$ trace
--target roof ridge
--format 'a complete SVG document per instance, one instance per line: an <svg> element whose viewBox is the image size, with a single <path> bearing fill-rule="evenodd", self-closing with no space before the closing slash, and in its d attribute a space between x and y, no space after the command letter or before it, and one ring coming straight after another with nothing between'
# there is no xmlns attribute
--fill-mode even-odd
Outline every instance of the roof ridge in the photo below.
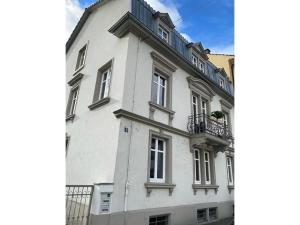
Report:
<svg viewBox="0 0 300 225"><path fill-rule="evenodd" d="M216 53L210 53L207 55L218 55L231 56L236 56L234 54L230 54Z"/></svg>

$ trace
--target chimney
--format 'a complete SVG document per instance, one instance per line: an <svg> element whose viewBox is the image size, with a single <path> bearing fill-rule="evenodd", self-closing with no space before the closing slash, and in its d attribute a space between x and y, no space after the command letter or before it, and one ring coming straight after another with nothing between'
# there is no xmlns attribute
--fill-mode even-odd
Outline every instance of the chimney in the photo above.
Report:
<svg viewBox="0 0 300 225"><path fill-rule="evenodd" d="M208 54L210 54L210 49L205 49L205 53Z"/></svg>

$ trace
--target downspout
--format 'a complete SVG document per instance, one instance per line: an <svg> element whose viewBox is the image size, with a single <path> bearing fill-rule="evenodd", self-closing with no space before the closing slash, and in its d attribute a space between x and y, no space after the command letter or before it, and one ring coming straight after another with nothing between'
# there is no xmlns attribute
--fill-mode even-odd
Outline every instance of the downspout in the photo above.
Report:
<svg viewBox="0 0 300 225"><path fill-rule="evenodd" d="M128 193L130 184L128 178L129 170L130 170L131 152L132 134L132 126L133 128L132 121L130 123L130 135L129 150L127 162L126 181L125 186L124 205L124 212L128 211L127 210L128 198ZM134 77L134 81L133 94L132 101L131 112L133 112L134 108L135 99L136 81L137 72L138 58L139 53L140 43L142 40L140 37L138 40L138 42L136 54L136 59ZM127 223L127 222L124 214L124 224L126 225Z"/></svg>

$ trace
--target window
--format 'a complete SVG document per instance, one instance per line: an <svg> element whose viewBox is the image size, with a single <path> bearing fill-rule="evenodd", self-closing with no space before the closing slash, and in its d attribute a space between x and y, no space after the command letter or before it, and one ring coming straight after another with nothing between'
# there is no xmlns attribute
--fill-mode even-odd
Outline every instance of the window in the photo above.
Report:
<svg viewBox="0 0 300 225"><path fill-rule="evenodd" d="M103 66L98 70L97 76L94 93L93 99L93 103L89 106L90 110L92 110L109 102L109 94L112 76L112 61L114 60L111 60Z"/></svg>
<svg viewBox="0 0 300 225"><path fill-rule="evenodd" d="M194 149L194 156L193 160L194 166L194 184L197 185L215 185L214 162L214 157L210 155L213 153L208 151L198 149Z"/></svg>
<svg viewBox="0 0 300 225"><path fill-rule="evenodd" d="M228 183L229 185L233 185L233 168L232 157L226 157L227 172L228 178Z"/></svg>
<svg viewBox="0 0 300 225"><path fill-rule="evenodd" d="M211 184L211 178L210 163L210 157L209 152L205 151L204 152L204 159L205 175L205 184Z"/></svg>
<svg viewBox="0 0 300 225"><path fill-rule="evenodd" d="M163 140L158 138L152 137L151 141L150 158L150 182L156 182L161 183L165 182L165 164L166 146L166 142Z"/></svg>
<svg viewBox="0 0 300 225"><path fill-rule="evenodd" d="M67 155L69 144L70 140L70 136L66 135L66 140L65 153Z"/></svg>
<svg viewBox="0 0 300 225"><path fill-rule="evenodd" d="M194 157L195 171L195 183L201 183L201 174L200 159L200 150L196 149L195 149L194 153Z"/></svg>
<svg viewBox="0 0 300 225"><path fill-rule="evenodd" d="M81 48L78 54L76 66L75 70L77 70L83 66L85 61L86 53L87 45L86 45L82 48Z"/></svg>
<svg viewBox="0 0 300 225"><path fill-rule="evenodd" d="M110 211L111 197L111 193L101 193L100 211L103 213L109 213Z"/></svg>
<svg viewBox="0 0 300 225"><path fill-rule="evenodd" d="M169 38L169 34L167 30L165 29L160 25L159 24L158 33L159 37L163 39L164 41L168 42Z"/></svg>
<svg viewBox="0 0 300 225"><path fill-rule="evenodd" d="M207 209L198 209L197 212L197 219L198 223L206 222L208 221L207 216Z"/></svg>
<svg viewBox="0 0 300 225"><path fill-rule="evenodd" d="M198 104L199 100L199 97L198 96L193 94L192 97L192 111L193 115L197 115L199 114L198 110L199 110Z"/></svg>
<svg viewBox="0 0 300 225"><path fill-rule="evenodd" d="M76 86L71 89L68 103L67 112L67 116L70 116L75 115L75 111L78 99L79 89L79 85Z"/></svg>
<svg viewBox="0 0 300 225"><path fill-rule="evenodd" d="M199 61L199 68L204 74L205 70L205 64L201 61Z"/></svg>
<svg viewBox="0 0 300 225"><path fill-rule="evenodd" d="M198 57L193 54L192 55L192 64L197 67L198 67Z"/></svg>
<svg viewBox="0 0 300 225"><path fill-rule="evenodd" d="M209 220L211 221L212 220L216 220L217 218L217 208L216 207L214 208L209 208Z"/></svg>
<svg viewBox="0 0 300 225"><path fill-rule="evenodd" d="M100 91L99 100L100 100L106 97L108 97L109 88L111 76L111 69L109 69L105 71L102 75L100 86L99 89L100 87L99 93Z"/></svg>
<svg viewBox="0 0 300 225"><path fill-rule="evenodd" d="M155 72L153 76L152 91L152 102L153 102L164 107L166 107L167 99L167 79L159 73L157 72Z"/></svg>
<svg viewBox="0 0 300 225"><path fill-rule="evenodd" d="M217 207L214 207L212 208L198 209L197 212L197 219L198 223L203 223L212 221L217 219Z"/></svg>
<svg viewBox="0 0 300 225"><path fill-rule="evenodd" d="M149 225L166 225L170 224L168 222L168 217L170 216L166 215L163 215L159 216L151 216L149 219Z"/></svg>
<svg viewBox="0 0 300 225"><path fill-rule="evenodd" d="M220 85L223 89L224 87L224 81L221 77L220 79Z"/></svg>

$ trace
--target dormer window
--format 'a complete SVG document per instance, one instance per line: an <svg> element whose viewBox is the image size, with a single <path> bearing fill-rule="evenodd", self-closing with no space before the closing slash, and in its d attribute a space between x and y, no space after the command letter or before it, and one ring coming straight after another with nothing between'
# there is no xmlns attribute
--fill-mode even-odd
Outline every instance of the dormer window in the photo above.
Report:
<svg viewBox="0 0 300 225"><path fill-rule="evenodd" d="M223 89L224 87L224 81L221 77L220 79L220 85Z"/></svg>
<svg viewBox="0 0 300 225"><path fill-rule="evenodd" d="M169 32L164 28L160 25L159 24L158 33L158 34L160 37L161 38L165 41L168 42L169 38Z"/></svg>
<svg viewBox="0 0 300 225"><path fill-rule="evenodd" d="M204 74L205 70L205 66L204 61L203 63L200 59L199 61L199 68Z"/></svg>
<svg viewBox="0 0 300 225"><path fill-rule="evenodd" d="M192 64L197 67L198 67L198 57L194 54L192 54Z"/></svg>

